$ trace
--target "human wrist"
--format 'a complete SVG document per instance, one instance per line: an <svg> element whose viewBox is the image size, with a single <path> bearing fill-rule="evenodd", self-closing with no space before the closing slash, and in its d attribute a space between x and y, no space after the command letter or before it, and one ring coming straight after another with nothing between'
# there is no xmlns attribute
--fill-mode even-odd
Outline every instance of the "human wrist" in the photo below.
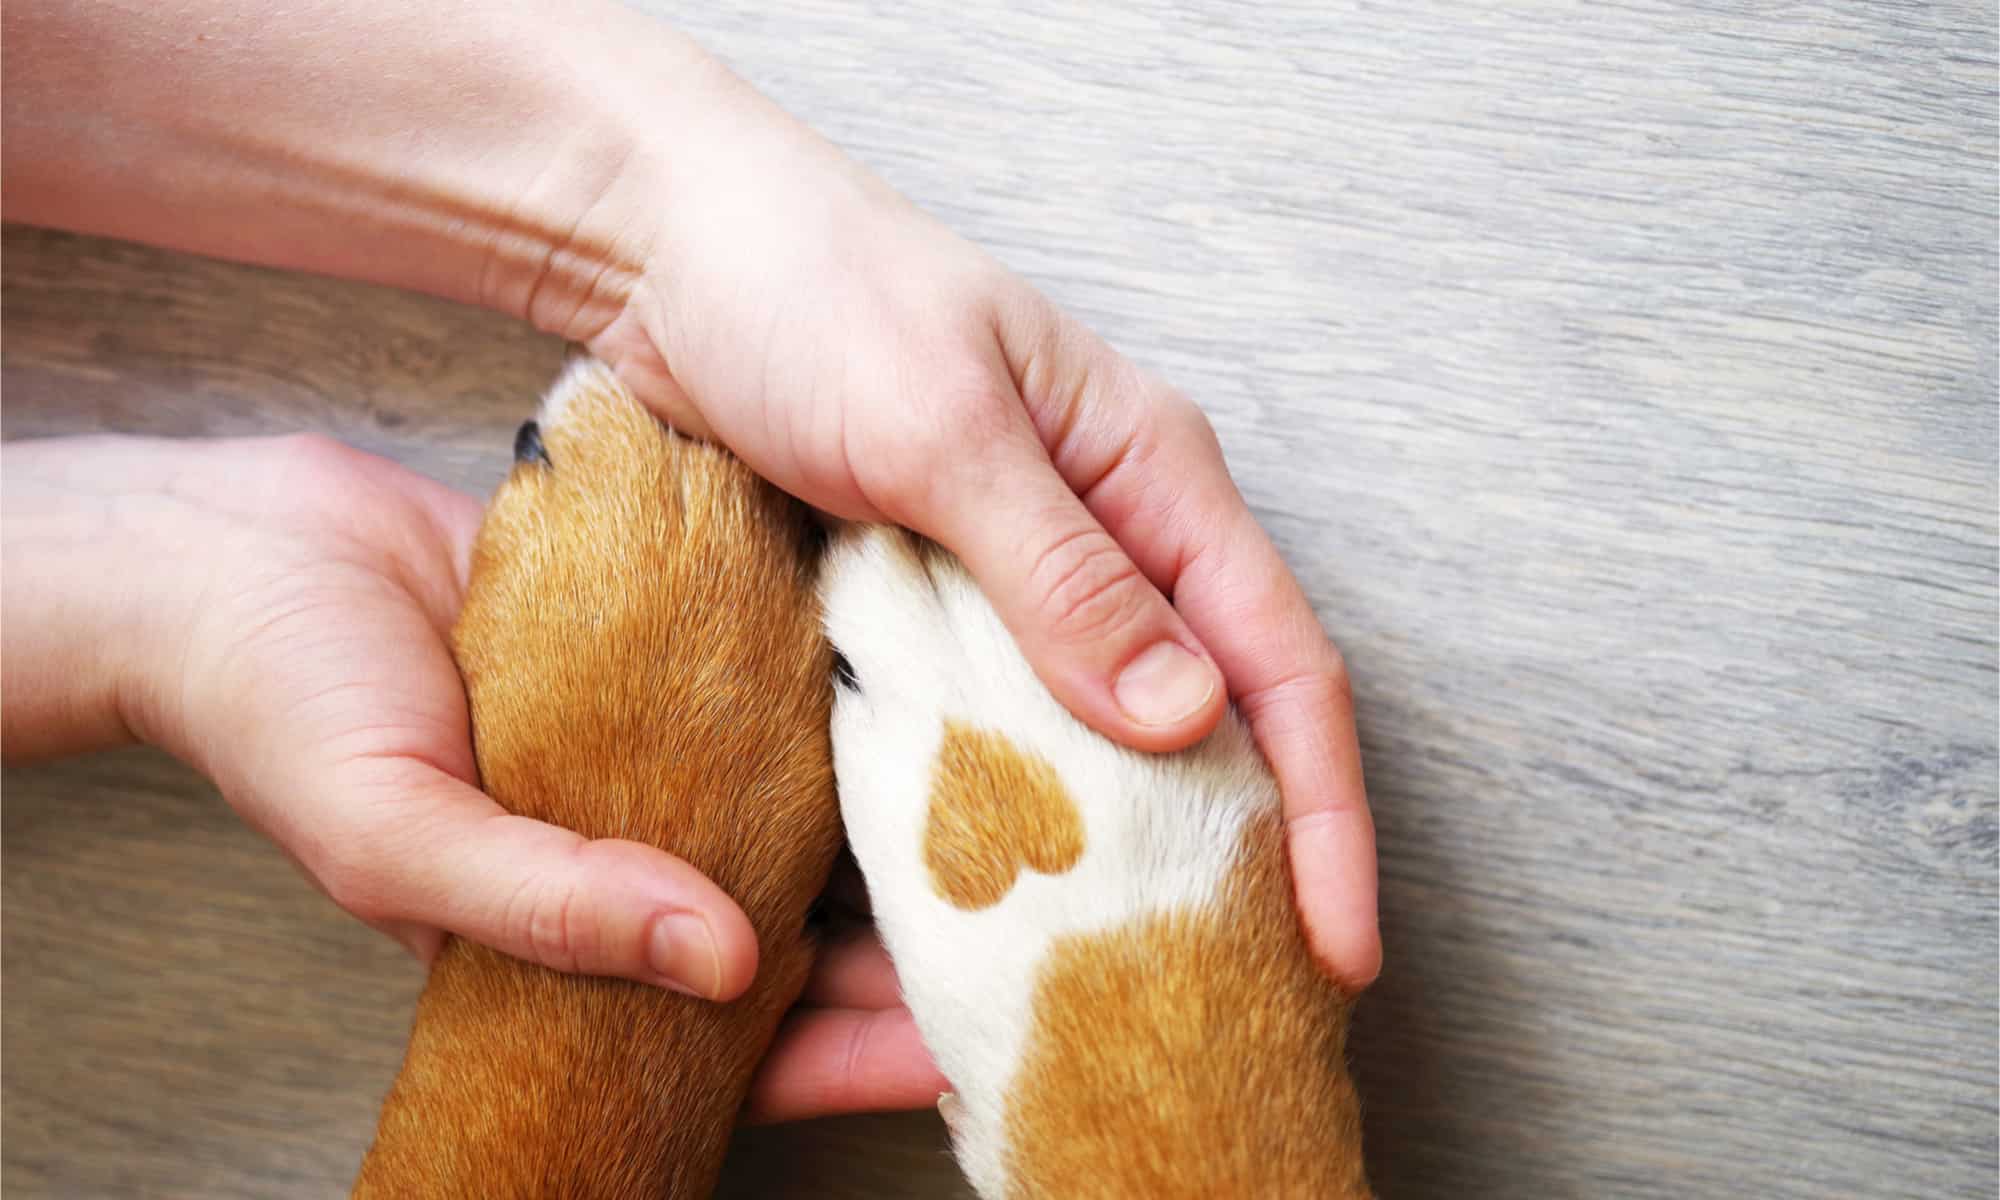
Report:
<svg viewBox="0 0 2000 1200"><path fill-rule="evenodd" d="M5 659L4 748L8 761L34 760L139 741L164 741L178 725L165 666L175 657L172 641L189 608L183 586L199 539L185 524L180 504L169 497L170 481L189 466L180 447L147 439L77 438L12 444L4 452L5 519L0 524L4 617L0 617L0 656Z"/></svg>
<svg viewBox="0 0 2000 1200"><path fill-rule="evenodd" d="M514 108L501 168L459 172L447 155L428 201L440 208L427 219L450 243L436 247L441 261L457 261L469 248L476 263L443 282L386 280L495 310L578 344L593 345L617 361L617 343L601 344L600 334L631 314L641 293L661 284L660 256L673 254L679 213L704 186L717 156L752 126L772 127L788 118L687 36L660 20L607 0L554 22L543 21L540 9L513 9L484 27L495 78L485 84Z"/></svg>
<svg viewBox="0 0 2000 1200"><path fill-rule="evenodd" d="M520 145L535 148L521 156L521 176L501 207L486 206L491 227L481 232L477 276L465 299L578 343L588 343L625 311L648 269L671 188L660 126L676 129L699 117L700 108L685 97L715 65L692 41L655 19L608 2L551 30L518 19L510 26L515 51L533 80L534 102L523 106Z"/></svg>
<svg viewBox="0 0 2000 1200"><path fill-rule="evenodd" d="M551 130L544 142L561 148L539 169L548 189L538 205L517 210L521 225L512 239L496 239L484 270L479 302L591 349L623 370L634 356L655 354L666 307L683 317L703 307L682 295L688 263L716 241L707 211L741 205L740 178L747 169L761 194L786 189L787 138L815 136L689 37L656 18L610 3L593 10L593 18L567 21L546 48L555 110L544 115Z"/></svg>

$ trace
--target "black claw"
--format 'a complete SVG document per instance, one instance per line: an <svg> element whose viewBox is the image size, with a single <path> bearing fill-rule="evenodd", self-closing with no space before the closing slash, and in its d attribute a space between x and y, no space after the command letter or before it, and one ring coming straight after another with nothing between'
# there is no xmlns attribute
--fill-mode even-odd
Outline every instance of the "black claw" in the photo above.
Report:
<svg viewBox="0 0 2000 1200"><path fill-rule="evenodd" d="M851 663L840 651L835 650L833 656L833 676L837 686L852 691L859 691L858 679Z"/></svg>
<svg viewBox="0 0 2000 1200"><path fill-rule="evenodd" d="M520 426L515 437L513 450L515 461L521 464L535 463L544 466L552 465L541 439L539 427L535 420L527 420Z"/></svg>

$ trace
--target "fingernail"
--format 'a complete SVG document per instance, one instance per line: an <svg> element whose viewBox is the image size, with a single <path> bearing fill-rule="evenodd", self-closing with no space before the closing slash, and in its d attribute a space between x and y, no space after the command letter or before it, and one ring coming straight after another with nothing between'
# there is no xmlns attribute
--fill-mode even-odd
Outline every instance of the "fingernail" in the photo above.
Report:
<svg viewBox="0 0 2000 1200"><path fill-rule="evenodd" d="M1172 641L1162 641L1147 649L1124 668L1115 681L1113 690L1116 701L1127 716L1136 723L1149 726L1168 726L1185 720L1208 705L1219 683L1213 666Z"/></svg>
<svg viewBox="0 0 2000 1200"><path fill-rule="evenodd" d="M707 921L698 915L674 913L657 920L651 937L650 960L652 968L677 990L704 998L715 999L721 992L721 967L718 947Z"/></svg>

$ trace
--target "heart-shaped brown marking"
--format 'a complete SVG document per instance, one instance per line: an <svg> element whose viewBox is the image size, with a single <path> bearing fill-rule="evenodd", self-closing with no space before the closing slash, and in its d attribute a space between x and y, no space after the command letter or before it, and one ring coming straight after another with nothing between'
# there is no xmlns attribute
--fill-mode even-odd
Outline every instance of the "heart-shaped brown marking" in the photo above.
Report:
<svg viewBox="0 0 2000 1200"><path fill-rule="evenodd" d="M1053 766L1041 756L1022 750L1003 734L948 721L935 765L923 849L935 892L959 909L976 910L993 906L1008 893L1023 866L1045 874L1059 874L1074 867L1086 844L1081 816Z"/></svg>

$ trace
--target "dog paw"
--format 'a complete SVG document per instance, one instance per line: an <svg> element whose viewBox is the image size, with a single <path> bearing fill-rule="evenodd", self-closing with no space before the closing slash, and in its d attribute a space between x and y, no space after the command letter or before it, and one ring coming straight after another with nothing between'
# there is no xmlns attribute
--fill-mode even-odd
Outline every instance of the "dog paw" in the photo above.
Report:
<svg viewBox="0 0 2000 1200"><path fill-rule="evenodd" d="M818 885L837 839L826 738L831 658L819 628L815 578L818 536L805 511L723 450L672 434L600 361L582 358L568 366L514 440L515 465L490 504L473 553L470 588L453 640L474 713L481 780L508 809L594 836L645 841L685 858L733 895L760 925L793 920L793 892ZM765 848L762 858L743 854L746 844Z"/></svg>
<svg viewBox="0 0 2000 1200"><path fill-rule="evenodd" d="M826 626L842 662L832 724L836 771L848 838L868 883L873 911L926 1042L954 1090L949 1118L962 1164L981 1194L999 1195L1020 1172L1025 1109L1091 1108L1073 1127L1117 1140L1105 1112L1149 1102L1120 1090L1153 1070L1198 1081L1217 1064L1190 1063L1207 1031L1184 1027L1146 1053L1126 1054L1128 1037L1145 1044L1163 1005L1185 1002L1202 1021L1259 1013L1255 973L1275 969L1320 995L1295 925L1277 832L1278 793L1268 770L1233 712L1204 744L1175 755L1148 755L1119 747L1079 723L1049 695L972 579L949 554L900 531L864 526L838 535L821 574ZM1219 933L1232 913L1250 913L1254 891L1267 938L1238 943ZM1240 953L1252 961L1233 972L1216 956ZM1191 1100L1173 1120L1213 1113ZM1058 1137L1070 1151L1097 1144ZM1144 1131L1171 1144L1175 1132ZM1270 1052L1296 1053L1297 1039ZM1141 1070L1122 1078L1120 1061Z"/></svg>

